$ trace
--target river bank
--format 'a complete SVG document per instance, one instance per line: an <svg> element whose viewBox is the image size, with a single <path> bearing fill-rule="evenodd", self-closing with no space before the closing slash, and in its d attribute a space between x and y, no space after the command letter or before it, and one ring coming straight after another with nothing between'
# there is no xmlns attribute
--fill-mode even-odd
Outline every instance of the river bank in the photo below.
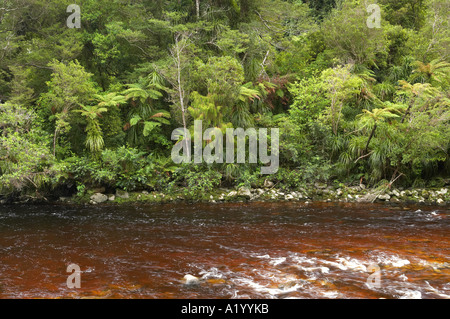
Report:
<svg viewBox="0 0 450 319"><path fill-rule="evenodd" d="M208 202L212 203L229 202L256 202L261 201L265 202L288 201L313 202L317 201L324 202L345 202L368 203L374 202L437 205L445 206L450 204L450 186L435 188L413 188L405 189L401 187L388 189L382 188L367 188L363 185L357 186L345 186L337 187L320 183L316 183L307 187L289 190L277 188L272 183L263 188L250 188L242 187L238 189L228 188L218 188L206 193L196 194L186 194L183 189L171 192L149 191L144 190L129 192L117 189L113 191L103 188L86 189L82 194L78 193L71 196L47 197L42 196L36 197L27 195L5 198L0 198L0 204L51 202L60 202L76 204L89 204L93 205L102 204L147 203L192 202Z"/></svg>

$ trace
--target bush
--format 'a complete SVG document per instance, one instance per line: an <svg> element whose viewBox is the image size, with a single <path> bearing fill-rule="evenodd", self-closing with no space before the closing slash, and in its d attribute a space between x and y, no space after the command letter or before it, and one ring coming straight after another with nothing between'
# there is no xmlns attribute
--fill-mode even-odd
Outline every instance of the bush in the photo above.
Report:
<svg viewBox="0 0 450 319"><path fill-rule="evenodd" d="M213 190L213 189L221 184L222 174L210 167L205 167L205 165L185 164L174 173L172 182L169 185L169 191L176 191L178 187L182 187L184 195L189 198L200 198Z"/></svg>

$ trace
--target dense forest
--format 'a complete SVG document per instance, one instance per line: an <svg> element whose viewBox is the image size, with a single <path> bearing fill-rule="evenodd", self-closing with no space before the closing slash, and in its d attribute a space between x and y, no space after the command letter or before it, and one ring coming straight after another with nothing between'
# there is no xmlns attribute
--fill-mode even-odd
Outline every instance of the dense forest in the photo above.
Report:
<svg viewBox="0 0 450 319"><path fill-rule="evenodd" d="M194 196L218 187L258 186L268 180L279 187L293 189L316 182L375 186L393 182L406 187L438 187L450 174L450 55L449 0L381 0L375 1L297 0L2 0L0 6L0 195L27 194L42 196L67 189L76 194L95 186L109 189L169 191L182 188ZM175 142L170 137L174 129L182 127L192 130L196 119L202 119L204 128L280 128L279 168L275 175L261 175L261 165L252 163L175 164L170 157ZM70 28L67 20L73 12L66 8L73 3L79 5L81 26ZM366 8L373 3L379 4L381 20L379 27L368 27L368 21L373 13Z"/></svg>

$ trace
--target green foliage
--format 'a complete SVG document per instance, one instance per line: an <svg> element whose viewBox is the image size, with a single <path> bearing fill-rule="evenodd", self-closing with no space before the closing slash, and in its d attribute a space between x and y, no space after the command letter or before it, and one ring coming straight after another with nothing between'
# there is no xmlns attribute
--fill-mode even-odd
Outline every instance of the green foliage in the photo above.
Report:
<svg viewBox="0 0 450 319"><path fill-rule="evenodd" d="M180 189L187 198L202 198L202 196L206 195L221 184L222 175L218 171L209 167L204 167L196 165L185 164L175 171L172 180L169 185L169 190L174 191Z"/></svg>
<svg viewBox="0 0 450 319"><path fill-rule="evenodd" d="M256 165L226 164L216 166L198 165L174 165L170 156L172 130L181 126L189 130L194 119L204 120L203 127L280 128L280 170L269 178L280 187L297 188L308 183L330 179L351 182L362 178L374 185L400 176L397 183L427 185L427 181L450 174L449 90L450 81L448 0L380 0L381 28L368 28L367 1L353 0L288 1L282 0L208 1L129 1L87 0L82 3L82 29L70 29L65 26L67 2L60 0L4 0L0 12L0 193L23 192L49 193L53 187L64 183L77 185L80 197L92 186L104 186L110 189L159 189L182 187L185 193L198 198L220 185L258 187L264 182Z"/></svg>
<svg viewBox="0 0 450 319"><path fill-rule="evenodd" d="M49 144L49 136L38 127L39 120L34 112L23 108L6 103L0 105L0 193L7 193L16 191L39 190L47 186L51 186L53 177L59 174L58 168L50 151Z"/></svg>

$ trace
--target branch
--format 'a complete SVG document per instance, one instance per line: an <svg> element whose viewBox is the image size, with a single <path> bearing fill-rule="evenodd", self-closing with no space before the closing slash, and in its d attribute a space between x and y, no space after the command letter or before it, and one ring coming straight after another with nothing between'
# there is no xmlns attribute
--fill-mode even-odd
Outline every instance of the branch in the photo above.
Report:
<svg viewBox="0 0 450 319"><path fill-rule="evenodd" d="M359 157L354 163L356 164L359 160L368 156L372 154L374 151L373 151L369 152L369 153Z"/></svg>
<svg viewBox="0 0 450 319"><path fill-rule="evenodd" d="M266 27L268 29L273 32L280 33L284 33L284 31L280 29L277 28L275 28L279 30L278 31L273 29L269 26L267 22L257 10L254 10L254 12L258 15L260 19Z"/></svg>

